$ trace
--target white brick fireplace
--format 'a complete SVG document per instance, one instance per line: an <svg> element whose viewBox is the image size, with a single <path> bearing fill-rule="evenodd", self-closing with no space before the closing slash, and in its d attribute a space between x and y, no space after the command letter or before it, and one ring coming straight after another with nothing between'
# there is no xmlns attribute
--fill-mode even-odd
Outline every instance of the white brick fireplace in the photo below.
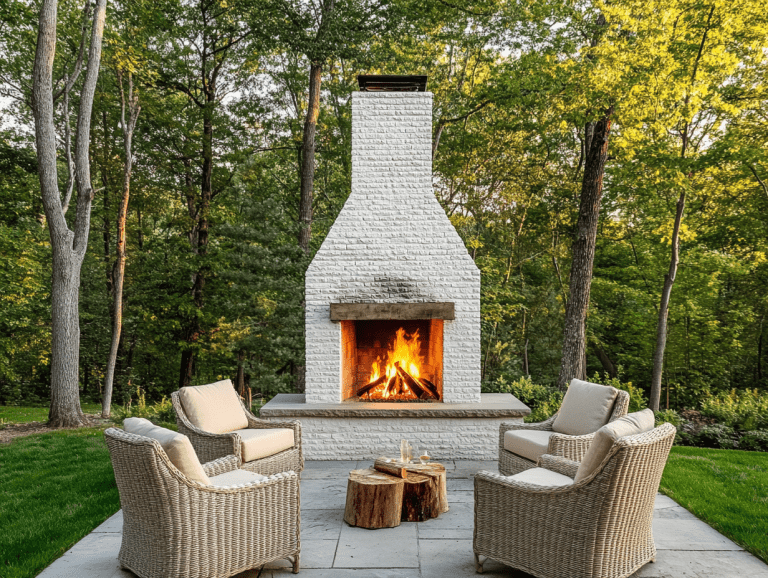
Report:
<svg viewBox="0 0 768 578"><path fill-rule="evenodd" d="M480 394L480 273L432 190L432 94L427 92L363 91L352 94L352 186L350 195L306 273L306 366L305 395L280 395L262 408L261 416L275 419L296 418L302 422L304 454L308 459L363 459L394 453L401 438L408 439L420 449L428 449L435 458L494 458L498 449L498 421L520 420L530 410L509 394ZM419 332L423 365L421 375L439 394L421 396L434 403L365 402L371 395L356 396L357 389L368 381L373 354L364 354L363 343L375 344L374 352L386 352L398 327L404 328L405 336ZM384 375L382 385L374 392L388 389ZM360 77L386 80L404 77Z"/></svg>

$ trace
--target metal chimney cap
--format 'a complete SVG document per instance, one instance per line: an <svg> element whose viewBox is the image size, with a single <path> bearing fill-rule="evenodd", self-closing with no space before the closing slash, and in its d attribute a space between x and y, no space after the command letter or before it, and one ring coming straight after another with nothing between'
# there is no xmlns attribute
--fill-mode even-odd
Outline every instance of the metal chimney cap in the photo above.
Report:
<svg viewBox="0 0 768 578"><path fill-rule="evenodd" d="M360 91L381 92L426 92L427 75L357 75Z"/></svg>

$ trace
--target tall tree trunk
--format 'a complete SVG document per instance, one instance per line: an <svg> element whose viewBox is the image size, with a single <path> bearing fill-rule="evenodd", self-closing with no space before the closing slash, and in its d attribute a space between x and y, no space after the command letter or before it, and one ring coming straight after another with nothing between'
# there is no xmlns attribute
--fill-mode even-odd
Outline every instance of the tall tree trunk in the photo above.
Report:
<svg viewBox="0 0 768 578"><path fill-rule="evenodd" d="M49 426L54 427L69 427L82 425L83 419L79 397L79 347L80 339L79 316L79 288L82 257L67 247L71 239L54 241L52 234L53 256L52 297L51 388L51 401L49 413Z"/></svg>
<svg viewBox="0 0 768 578"><path fill-rule="evenodd" d="M77 201L74 230L70 230L63 213L67 200L63 202L58 188L56 141L52 74L57 38L57 0L43 0L40 10L37 45L33 73L32 107L35 124L36 147L41 194L49 229L52 248L52 316L51 373L51 404L49 414L49 425L53 427L82 425L83 419L79 398L78 370L79 362L79 316L78 305L81 267L87 248L93 192L90 177L90 164L89 151L91 115L100 62L103 31L106 9L106 0L98 0L94 11L86 76L81 90L75 150ZM66 84L64 93L72 88L79 71L78 65Z"/></svg>
<svg viewBox="0 0 768 578"><path fill-rule="evenodd" d="M660 406L661 385L665 348L667 337L667 326L669 305L672 289L674 284L679 261L679 233L685 206L685 191L680 194L677 202L675 222L673 227L672 244L670 264L668 272L665 276L661 297L658 315L656 342L653 358L653 370L651 382L650 401L651 410L658 411Z"/></svg>
<svg viewBox="0 0 768 578"><path fill-rule="evenodd" d="M207 277L209 273L206 258L209 239L209 230L210 208L213 195L212 180L214 164L213 154L214 110L216 103L216 81L212 78L206 81L206 98L203 109L202 170L199 202L197 206L190 200L189 212L197 221L190 239L195 255L199 262L198 268L193 276L192 297L196 310L201 311L204 306L204 291ZM182 352L179 379L179 388L191 385L195 367L195 352L193 344L199 339L203 329L199 320L199 315L195 315L189 322L185 331L186 349Z"/></svg>
<svg viewBox="0 0 768 578"><path fill-rule="evenodd" d="M121 125L123 130L125 161L124 168L122 197L117 219L116 259L113 271L114 288L113 317L113 327L110 351L107 366L104 394L102 400L102 417L107 418L110 414L111 403L115 370L122 329L123 295L124 276L126 256L126 237L125 230L130 192L130 185L132 170L132 138L139 112L138 97L133 94L132 72L128 72L128 94L127 103L129 110L128 120L126 123L126 101L122 81L122 73L118 72L121 97Z"/></svg>
<svg viewBox="0 0 768 578"><path fill-rule="evenodd" d="M566 307L561 367L558 383L561 390L565 390L572 378L584 379L586 370L585 363L586 332L585 325L588 310L600 205L603 188L603 179L607 155L613 110L612 105L605 112L602 118L594 123L588 123L585 130L588 145L583 177L576 237L573 243L569 295Z"/></svg>
<svg viewBox="0 0 768 578"><path fill-rule="evenodd" d="M650 398L649 402L652 410L658 411L660 406L661 384L667 332L668 309L679 260L679 233L685 206L686 195L684 187L679 196L676 207L676 215L673 230L671 256L669 270L665 277L658 315L656 347L654 351ZM692 91L715 9L713 4L709 13L691 75L690 84L690 91ZM685 160L691 135L691 121L686 120L683 128L680 158ZM690 101L690 92L683 100L686 108Z"/></svg>
<svg viewBox="0 0 768 578"><path fill-rule="evenodd" d="M315 138L319 109L322 68L322 61L316 61L311 63L309 79L309 99L303 134L300 194L300 227L298 241L301 248L305 254L309 254L309 250L313 213L313 186L315 166Z"/></svg>
<svg viewBox="0 0 768 578"><path fill-rule="evenodd" d="M617 368L600 344L594 342L593 346L594 346L595 353L599 360L605 372L607 372L611 378L616 378L618 373Z"/></svg>

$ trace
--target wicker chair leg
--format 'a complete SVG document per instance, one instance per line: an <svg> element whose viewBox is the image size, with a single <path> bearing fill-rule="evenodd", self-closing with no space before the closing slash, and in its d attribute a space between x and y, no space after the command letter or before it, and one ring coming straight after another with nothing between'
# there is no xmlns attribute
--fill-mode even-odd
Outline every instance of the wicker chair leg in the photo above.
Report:
<svg viewBox="0 0 768 578"><path fill-rule="evenodd" d="M292 568L292 573L296 574L299 573L300 567L300 553L298 553L294 556L289 558L289 559L292 563L293 567Z"/></svg>
<svg viewBox="0 0 768 578"><path fill-rule="evenodd" d="M482 574L484 570L483 571L483 567L485 560L488 558L484 557L481 561L480 555L476 553L474 553L474 557L475 563L476 573Z"/></svg>

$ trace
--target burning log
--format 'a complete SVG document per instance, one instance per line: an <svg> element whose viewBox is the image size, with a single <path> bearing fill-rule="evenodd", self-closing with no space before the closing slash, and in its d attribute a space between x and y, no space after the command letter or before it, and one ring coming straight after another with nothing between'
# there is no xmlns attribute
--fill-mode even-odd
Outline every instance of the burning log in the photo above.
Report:
<svg viewBox="0 0 768 578"><path fill-rule="evenodd" d="M399 381L399 377L397 374L390 378L385 389L384 394L385 399L391 395L395 395L397 390L398 385L397 382Z"/></svg>
<svg viewBox="0 0 768 578"><path fill-rule="evenodd" d="M360 388L357 392L357 396L360 397L365 394L369 392L376 387L386 382L386 375L384 375L375 380L367 384Z"/></svg>
<svg viewBox="0 0 768 578"><path fill-rule="evenodd" d="M418 398L424 399L431 394L426 390L400 366L399 361L394 363L398 375Z"/></svg>
<svg viewBox="0 0 768 578"><path fill-rule="evenodd" d="M439 398L436 386L430 381L424 378L417 378L419 382L435 399Z"/></svg>

